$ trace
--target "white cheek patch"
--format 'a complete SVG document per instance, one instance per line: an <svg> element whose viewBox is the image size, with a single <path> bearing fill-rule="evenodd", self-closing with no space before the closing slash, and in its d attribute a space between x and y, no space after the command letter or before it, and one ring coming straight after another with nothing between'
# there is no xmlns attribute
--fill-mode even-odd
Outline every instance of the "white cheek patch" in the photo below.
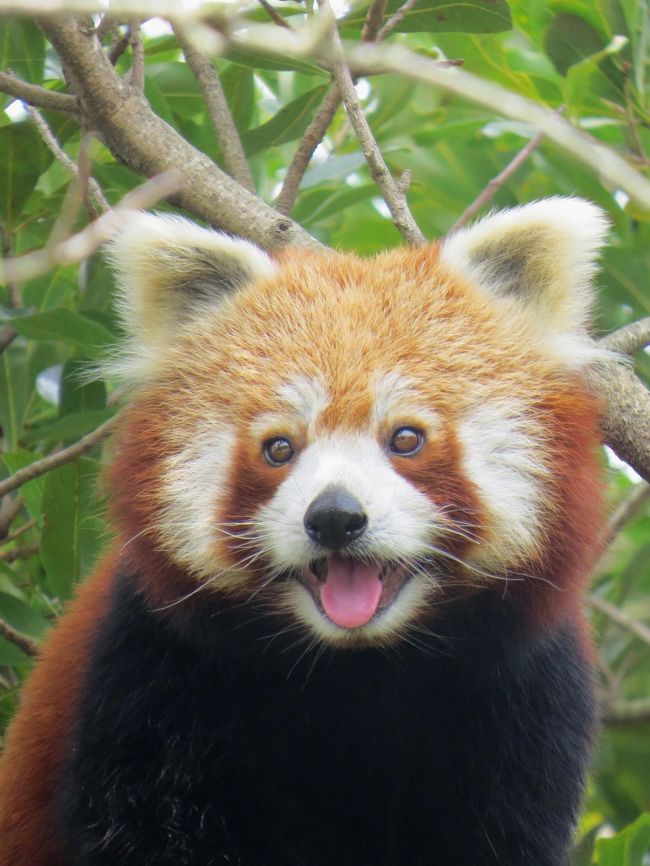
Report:
<svg viewBox="0 0 650 866"><path fill-rule="evenodd" d="M305 533L303 522L305 512L312 501L327 487L340 486L360 501L368 518L368 526L363 538L363 548L370 558L398 560L421 556L430 551L429 546L433 532L444 524L431 501L395 471L374 438L369 435L331 435L315 442L305 449L287 479L282 483L269 503L258 511L257 521L267 540L267 549L278 571L303 567L315 558L316 549Z"/></svg>
<svg viewBox="0 0 650 866"><path fill-rule="evenodd" d="M524 405L515 400L489 402L474 410L463 419L458 431L463 453L462 463L466 475L476 486L489 519L487 547L479 548L483 561L500 565L514 565L535 552L541 540L541 530L545 509L544 483L550 474L544 463L544 434L538 423L527 413Z"/></svg>
<svg viewBox="0 0 650 866"><path fill-rule="evenodd" d="M175 562L199 577L210 578L219 570L217 550L220 533L215 524L219 504L225 492L225 484L235 441L234 431L226 425L213 421L205 421L184 448L167 460L162 479L162 496L164 504L159 529L163 545Z"/></svg>

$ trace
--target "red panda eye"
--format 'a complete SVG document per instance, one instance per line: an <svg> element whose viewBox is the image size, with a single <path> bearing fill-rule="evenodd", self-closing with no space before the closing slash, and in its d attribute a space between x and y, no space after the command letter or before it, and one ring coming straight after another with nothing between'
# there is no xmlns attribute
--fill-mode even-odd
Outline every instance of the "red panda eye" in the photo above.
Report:
<svg viewBox="0 0 650 866"><path fill-rule="evenodd" d="M264 456L269 464L273 466L280 466L290 461L294 455L294 447L289 439L282 437L275 437L264 442L263 447Z"/></svg>
<svg viewBox="0 0 650 866"><path fill-rule="evenodd" d="M396 429L393 433L390 440L389 445L392 452L401 456L411 456L416 454L420 451L424 444L425 438L423 431L417 429L412 427L404 426Z"/></svg>

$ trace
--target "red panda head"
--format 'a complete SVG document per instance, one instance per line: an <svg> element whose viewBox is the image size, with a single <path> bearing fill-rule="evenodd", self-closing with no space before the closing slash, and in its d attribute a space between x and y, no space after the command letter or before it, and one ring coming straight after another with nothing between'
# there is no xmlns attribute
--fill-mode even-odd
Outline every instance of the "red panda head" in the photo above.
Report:
<svg viewBox="0 0 650 866"><path fill-rule="evenodd" d="M116 366L136 385L111 476L115 512L127 550L143 569L154 555L181 573L187 585L253 605L262 603L330 643L393 641L423 619L443 615L441 602L480 592L518 593L533 617L557 616L586 572L597 534L596 411L581 382L579 369L599 356L586 331L592 299L591 278L607 225L597 207L578 199L551 199L490 216L433 247L393 250L365 260L350 255L288 251L274 261L254 246L174 217L135 214L112 244L110 254L120 280L120 306L129 341Z"/></svg>

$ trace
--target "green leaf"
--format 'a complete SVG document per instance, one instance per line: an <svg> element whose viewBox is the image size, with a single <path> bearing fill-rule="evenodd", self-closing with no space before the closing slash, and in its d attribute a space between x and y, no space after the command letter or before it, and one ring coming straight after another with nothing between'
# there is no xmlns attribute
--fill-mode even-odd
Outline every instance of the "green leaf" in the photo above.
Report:
<svg viewBox="0 0 650 866"><path fill-rule="evenodd" d="M41 514L41 503L45 480L44 475L24 483L19 489L21 497L24 501L30 515L33 519L40 520ZM12 474L36 461L41 456L24 450L18 450L11 452L3 452L2 461L9 474Z"/></svg>
<svg viewBox="0 0 650 866"><path fill-rule="evenodd" d="M254 77L252 69L237 64L231 63L221 77L221 82L235 125L240 132L246 131L249 127L253 117L255 98Z"/></svg>
<svg viewBox="0 0 650 866"><path fill-rule="evenodd" d="M53 422L31 430L22 436L22 441L26 444L47 441L63 441L76 440L89 433L111 417L115 413L112 409L92 410L71 413Z"/></svg>
<svg viewBox="0 0 650 866"><path fill-rule="evenodd" d="M25 351L11 347L0 354L0 424L9 450L14 448L21 434L25 412L30 391L28 383L28 361Z"/></svg>
<svg viewBox="0 0 650 866"><path fill-rule="evenodd" d="M45 54L45 40L38 26L28 18L7 18L0 21L0 69L5 70L9 69L17 76L26 81L38 84L42 82L43 78Z"/></svg>
<svg viewBox="0 0 650 866"><path fill-rule="evenodd" d="M255 70L260 69L283 71L297 71L308 75L327 76L326 72L314 64L286 56L254 50L247 50L230 48L227 52L226 58L234 63L249 67Z"/></svg>
<svg viewBox="0 0 650 866"><path fill-rule="evenodd" d="M51 590L61 599L69 598L76 582L88 573L100 550L102 534L97 519L97 484L98 462L81 457L73 463L62 466L47 475L43 494L42 507L45 522L41 542L41 556Z"/></svg>
<svg viewBox="0 0 650 866"><path fill-rule="evenodd" d="M96 380L88 381L85 378L88 372L88 362L82 359L73 359L64 365L61 377L61 392L59 406L60 414L62 418L73 412L77 413L92 410L104 410L106 405L106 390L104 382Z"/></svg>
<svg viewBox="0 0 650 866"><path fill-rule="evenodd" d="M23 289L23 300L26 307L35 307L42 312L61 305L67 299L73 297L77 290L76 278L79 266L74 266L60 266L42 276L33 279L26 283Z"/></svg>
<svg viewBox="0 0 650 866"><path fill-rule="evenodd" d="M650 813L646 813L616 836L609 839L599 839L596 844L596 863L600 866L644 866L646 855L650 854Z"/></svg>
<svg viewBox="0 0 650 866"><path fill-rule="evenodd" d="M395 28L395 32L433 32L478 33L485 34L502 32L512 28L512 20L509 6L506 0L419 0ZM354 28L359 29L365 21L367 7L356 7L343 24L343 31ZM385 13L385 21L403 5L403 0L388 0Z"/></svg>
<svg viewBox="0 0 650 866"><path fill-rule="evenodd" d="M11 667L20 666L29 662L29 657L14 644L4 638L0 637L0 665Z"/></svg>
<svg viewBox="0 0 650 866"><path fill-rule="evenodd" d="M59 340L92 358L100 356L105 348L115 342L115 335L102 324L65 308L58 308L27 316L13 317L10 321L12 327L23 336L35 340Z"/></svg>
<svg viewBox="0 0 650 866"><path fill-rule="evenodd" d="M190 68L184 63L169 62L162 64L158 64L148 67L147 77L154 82L169 108L181 117L191 118L203 113L205 109L204 101L199 88Z"/></svg>
<svg viewBox="0 0 650 866"><path fill-rule="evenodd" d="M247 155L251 156L265 149L297 139L302 135L312 118L328 87L323 85L306 92L286 105L272 118L264 124L248 132L242 136L242 144Z"/></svg>
<svg viewBox="0 0 650 866"><path fill-rule="evenodd" d="M20 633L37 639L42 638L48 628L48 622L27 604L14 596L0 591L0 618L4 620L13 628Z"/></svg>
<svg viewBox="0 0 650 866"><path fill-rule="evenodd" d="M40 176L51 158L36 129L31 123L21 122L0 128L0 193L0 216L9 229L13 228Z"/></svg>

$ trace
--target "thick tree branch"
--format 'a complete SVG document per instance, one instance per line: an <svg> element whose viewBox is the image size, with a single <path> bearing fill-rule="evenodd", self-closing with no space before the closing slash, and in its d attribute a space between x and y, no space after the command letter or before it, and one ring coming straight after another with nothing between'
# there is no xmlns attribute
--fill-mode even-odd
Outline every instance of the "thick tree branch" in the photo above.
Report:
<svg viewBox="0 0 650 866"><path fill-rule="evenodd" d="M219 77L208 57L194 47L187 35L179 25L174 25L174 32L188 64L192 70L204 98L216 137L220 145L227 170L231 177L251 193L255 192L254 182L239 135L230 111Z"/></svg>
<svg viewBox="0 0 650 866"><path fill-rule="evenodd" d="M37 656L39 652L39 646L37 642L18 632L2 619L0 619L0 635L18 647L29 656Z"/></svg>
<svg viewBox="0 0 650 866"><path fill-rule="evenodd" d="M632 355L650 344L650 317L646 317L621 328L604 337L600 341L600 345L607 349L620 352L628 355Z"/></svg>
<svg viewBox="0 0 650 866"><path fill-rule="evenodd" d="M38 21L43 31L61 57L85 111L111 151L133 169L149 177L175 167L182 173L183 187L174 198L176 203L208 222L255 242L264 248L274 251L288 243L318 249L322 246L302 228L285 216L280 215L218 168L207 156L194 148L152 111L144 96L132 92L118 77L95 37L92 27L71 17L52 19L42 18Z"/></svg>
<svg viewBox="0 0 650 866"><path fill-rule="evenodd" d="M590 369L587 377L591 388L602 402L601 426L605 443L611 447L617 455L635 469L645 480L650 482L650 392L625 362L613 358Z"/></svg>
<svg viewBox="0 0 650 866"><path fill-rule="evenodd" d="M11 525L20 512L23 506L23 502L20 497L13 498L8 497L0 500L0 544L4 544L10 537L9 532Z"/></svg>
<svg viewBox="0 0 650 866"><path fill-rule="evenodd" d="M338 31L334 22L330 36L334 58L330 67L335 83L342 98L351 124L362 150L372 177L379 189L389 209L395 225L399 232L411 245L418 246L424 244L425 239L409 210L404 192L392 176L383 158L358 99L351 74L344 57ZM322 5L326 6L327 0L322 0Z"/></svg>
<svg viewBox="0 0 650 866"><path fill-rule="evenodd" d="M34 106L72 115L78 117L80 110L79 102L76 96L70 95L48 90L42 87L24 82L7 72L0 72L0 91L19 99Z"/></svg>
<svg viewBox="0 0 650 866"><path fill-rule="evenodd" d="M60 466L73 461L84 454L97 444L102 441L111 433L117 422L118 416L113 416L93 431L72 445L51 454L26 466L0 482L0 497L18 488L27 482L44 474Z"/></svg>

